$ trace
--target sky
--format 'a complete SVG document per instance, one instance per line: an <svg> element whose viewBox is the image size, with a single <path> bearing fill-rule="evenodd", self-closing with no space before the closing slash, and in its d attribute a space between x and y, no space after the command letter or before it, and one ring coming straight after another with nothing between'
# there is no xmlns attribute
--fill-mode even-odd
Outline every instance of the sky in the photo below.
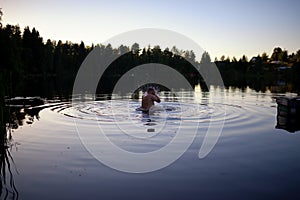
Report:
<svg viewBox="0 0 300 200"><path fill-rule="evenodd" d="M150 1L134 0L93 0L50 0L46 1L40 0L0 0L0 6L3 12L2 24L19 24L22 29L26 26L37 29L45 42L47 39L69 41L78 43L82 41L87 45L102 43L112 37L124 32L142 28L157 28L171 30L189 37L211 55L212 59L219 58L223 55L231 57L241 58L244 54L249 58L265 52L270 55L275 47L280 47L290 54L300 49L300 1L296 0L197 0L178 0L154 0Z"/></svg>

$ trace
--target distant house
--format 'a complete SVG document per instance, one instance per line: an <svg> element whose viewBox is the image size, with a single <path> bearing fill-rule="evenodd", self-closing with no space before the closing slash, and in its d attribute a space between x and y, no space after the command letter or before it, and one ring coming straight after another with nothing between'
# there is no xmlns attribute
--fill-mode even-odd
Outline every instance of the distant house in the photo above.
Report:
<svg viewBox="0 0 300 200"><path fill-rule="evenodd" d="M256 62L258 58L256 57L252 57L250 60L251 63L256 63Z"/></svg>
<svg viewBox="0 0 300 200"><path fill-rule="evenodd" d="M284 62L280 61L272 61L271 64L273 64L275 69L279 70L277 71L282 71L286 70L291 69L291 67L284 64Z"/></svg>
<svg viewBox="0 0 300 200"><path fill-rule="evenodd" d="M258 56L256 57L252 57L249 62L251 65L251 67L256 67L257 65L261 65L262 64L261 59L262 58Z"/></svg>
<svg viewBox="0 0 300 200"><path fill-rule="evenodd" d="M287 70L292 68L289 66L280 66L278 67L277 68L278 71L282 71Z"/></svg>
<svg viewBox="0 0 300 200"><path fill-rule="evenodd" d="M284 63L281 61L271 61L271 64L282 65Z"/></svg>
<svg viewBox="0 0 300 200"><path fill-rule="evenodd" d="M259 56L255 56L251 58L249 62L253 64L257 64L255 63L260 62L262 61L262 58Z"/></svg>

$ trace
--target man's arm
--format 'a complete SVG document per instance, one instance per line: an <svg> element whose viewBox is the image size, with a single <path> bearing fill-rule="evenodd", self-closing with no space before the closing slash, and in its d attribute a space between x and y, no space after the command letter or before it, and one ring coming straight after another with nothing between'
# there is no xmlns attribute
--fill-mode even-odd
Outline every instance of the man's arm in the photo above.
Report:
<svg viewBox="0 0 300 200"><path fill-rule="evenodd" d="M152 100L153 100L159 103L161 102L160 98L155 94L153 95L152 96Z"/></svg>

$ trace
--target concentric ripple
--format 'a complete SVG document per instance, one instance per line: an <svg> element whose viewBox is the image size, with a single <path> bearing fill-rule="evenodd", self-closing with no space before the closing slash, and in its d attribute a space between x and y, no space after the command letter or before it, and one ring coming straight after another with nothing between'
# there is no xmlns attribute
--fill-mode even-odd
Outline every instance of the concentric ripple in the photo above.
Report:
<svg viewBox="0 0 300 200"><path fill-rule="evenodd" d="M87 121L87 120L110 123L120 122L121 123L128 123L139 126L151 126L150 124L144 122L156 121L158 125L161 121L167 121L173 123L181 123L178 121L188 121L197 123L216 122L224 119L224 115L226 125L233 128L239 126L252 125L262 120L266 116L274 115L275 109L275 103L270 96L267 102L261 100L264 99L247 99L247 97L235 97L234 100L231 98L226 98L226 102L214 102L198 103L192 100L181 102L163 102L160 104L156 104L155 111L152 115L147 115L135 110L140 106L140 101L136 101L129 99L123 100L92 101L76 104L72 104L68 102L53 106L51 110L69 117L80 119Z"/></svg>
<svg viewBox="0 0 300 200"><path fill-rule="evenodd" d="M179 128L183 128L186 132L188 137L190 127L198 127L198 135L204 136L211 122L214 124L220 123L225 119L223 134L242 134L247 130L259 130L267 127L264 125L270 122L270 118L274 118L276 112L275 103L271 95L251 93L244 93L240 92L236 93L231 92L229 95L224 92L220 94L211 93L204 95L200 98L194 96L190 96L190 93L178 95L185 98L180 98L173 100L162 96L162 103L156 105L153 113L148 115L136 110L141 104L140 100L125 99L117 100L89 101L75 104L67 103L56 105L51 108L52 111L62 114L67 117L76 118L76 122L87 126L87 132L96 131L104 131L112 142L124 149L135 152L144 152L153 151L169 143L176 134Z"/></svg>

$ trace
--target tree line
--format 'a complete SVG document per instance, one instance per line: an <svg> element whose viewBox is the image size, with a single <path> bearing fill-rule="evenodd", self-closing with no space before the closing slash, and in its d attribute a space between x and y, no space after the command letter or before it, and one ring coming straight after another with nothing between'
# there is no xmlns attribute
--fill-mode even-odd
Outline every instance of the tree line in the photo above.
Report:
<svg viewBox="0 0 300 200"><path fill-rule="evenodd" d="M68 41L64 42L50 40L44 41L37 30L27 27L21 32L19 25L10 25L0 26L0 70L1 88L2 94L13 96L19 95L28 96L36 95L50 97L54 95L67 94L71 93L74 80L81 64L85 58L95 47L94 45L90 46L86 46L83 41L79 44ZM295 91L299 91L299 74L300 50L289 55L287 51L280 48L276 47L270 57L265 53L249 59L245 56L239 59L222 56L220 59L215 58L214 62L219 70L226 86L244 87L249 86L257 90L262 90L268 85L278 85L278 82L285 84ZM122 45L116 48L109 45L97 45L103 55L123 55L112 63L104 75L103 81L106 86L98 91L104 93L110 91L112 86L121 76L124 73L135 66L147 63L161 63L172 67L177 70L187 78L193 86L204 81L197 71L191 65L200 66L206 64L213 64L208 52L204 52L200 60L196 60L196 54L191 50L180 50L175 47L162 49L158 46L150 46L141 48L136 42L131 47Z"/></svg>
<svg viewBox="0 0 300 200"><path fill-rule="evenodd" d="M287 50L283 50L279 47L275 47L271 55L267 55L265 52L254 57L249 60L244 54L238 61L235 57L231 58L223 56L218 60L216 57L214 61L223 77L224 82L226 86L236 86L241 88L249 86L249 87L258 91L265 91L267 87L275 92L294 92L300 94L300 49L296 53L288 54Z"/></svg>
<svg viewBox="0 0 300 200"><path fill-rule="evenodd" d="M38 31L34 28L25 27L24 32L21 31L19 26L8 25L4 27L0 26L0 53L3 59L0 60L0 66L1 82L6 84L0 89L6 94L13 96L19 95L24 96L28 96L37 95L50 97L56 94L70 94L72 91L72 86L78 70L85 57L95 48L94 45L90 46L86 46L83 42L79 44L68 41L65 42L48 40L44 42ZM159 46L140 48L139 44L135 43L130 47L122 45L114 49L111 44L105 45L101 44L97 45L102 55L109 56L123 55L111 64L104 76L107 88L102 88L101 92L107 92L111 86L111 82L133 67L145 63L158 63L170 65L183 74L194 85L198 83L196 77L198 72L192 67L190 62L195 62L195 53L189 50L183 51L178 49L174 46L170 51L168 48L162 50Z"/></svg>

